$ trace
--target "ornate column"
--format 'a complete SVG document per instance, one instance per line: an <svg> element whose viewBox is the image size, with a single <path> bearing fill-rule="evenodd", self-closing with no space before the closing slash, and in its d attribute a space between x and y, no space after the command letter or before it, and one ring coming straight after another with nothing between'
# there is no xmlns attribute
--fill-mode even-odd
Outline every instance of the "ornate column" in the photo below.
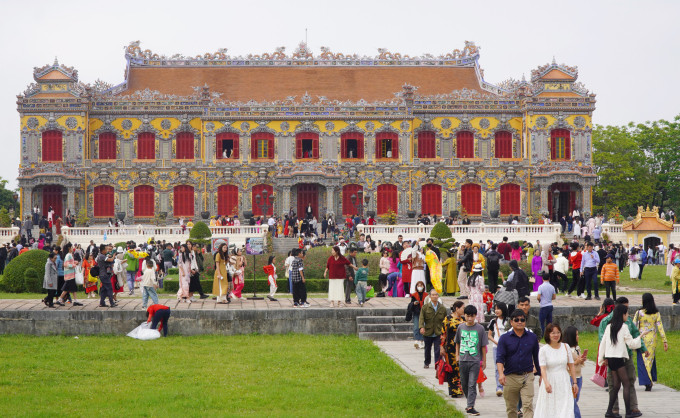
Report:
<svg viewBox="0 0 680 418"><path fill-rule="evenodd" d="M73 187L67 187L67 209L70 209L72 212L75 211L75 188Z"/></svg>
<svg viewBox="0 0 680 418"><path fill-rule="evenodd" d="M544 185L540 185L540 210L541 214L547 213L548 211L548 197L549 199L548 192L548 186Z"/></svg>
<svg viewBox="0 0 680 418"><path fill-rule="evenodd" d="M334 214L335 216L335 208L334 204L335 204L334 200L335 190L336 188L333 186L327 186L326 197L327 202L326 203L327 211L327 215L329 212Z"/></svg>
<svg viewBox="0 0 680 418"><path fill-rule="evenodd" d="M582 201L583 207L581 210L582 215L587 213L590 214L592 213L591 201L592 199L592 186L586 186L588 187L583 187L583 199Z"/></svg>
<svg viewBox="0 0 680 418"><path fill-rule="evenodd" d="M281 210L282 212L287 214L290 209L291 201L291 194L290 196L291 191L291 187L289 186L285 186L281 189L283 189L282 196L282 200L278 200L283 203L282 204Z"/></svg>
<svg viewBox="0 0 680 418"><path fill-rule="evenodd" d="M31 213L34 205L32 201L33 187L24 186L22 189L23 197L23 202L21 202L21 207L22 213L19 213L19 208L16 208L15 217L20 217L24 221L24 216Z"/></svg>

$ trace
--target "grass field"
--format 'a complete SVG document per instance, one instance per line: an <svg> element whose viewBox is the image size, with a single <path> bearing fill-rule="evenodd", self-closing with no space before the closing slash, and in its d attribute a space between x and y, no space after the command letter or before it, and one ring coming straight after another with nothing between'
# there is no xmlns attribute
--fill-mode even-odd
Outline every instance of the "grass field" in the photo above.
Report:
<svg viewBox="0 0 680 418"><path fill-rule="evenodd" d="M658 378L658 382L678 390L680 390L680 331L666 332L670 349L666 352L663 351L663 346L660 342L656 351L656 355ZM589 349L588 359L596 362L598 346L598 337L597 333L579 333L579 346L583 349ZM584 378L590 378L590 376L584 376Z"/></svg>
<svg viewBox="0 0 680 418"><path fill-rule="evenodd" d="M670 279L666 274L666 265L648 265L643 268L642 280L639 281L635 280L630 280L629 275L629 267L627 267L620 273L620 286L635 288L665 290L670 291L671 286Z"/></svg>
<svg viewBox="0 0 680 418"><path fill-rule="evenodd" d="M0 336L0 363L4 366L0 378L0 410L3 416L251 416L463 416L456 408L405 372L371 343L353 336L249 335L226 337L222 336L172 337L151 341L140 341L125 337L56 337Z"/></svg>

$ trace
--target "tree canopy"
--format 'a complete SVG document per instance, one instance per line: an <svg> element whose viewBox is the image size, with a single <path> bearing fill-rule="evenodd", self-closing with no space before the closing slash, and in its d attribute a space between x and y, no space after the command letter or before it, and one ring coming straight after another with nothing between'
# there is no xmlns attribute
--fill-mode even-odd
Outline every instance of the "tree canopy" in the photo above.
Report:
<svg viewBox="0 0 680 418"><path fill-rule="evenodd" d="M615 206L621 207L623 217L635 214L638 206L659 206L663 210L674 209L677 213L680 208L680 114L671 121L662 120L637 124L630 123L626 126L596 126L593 132L593 165L599 178L598 183L593 192L594 211L602 212L604 208L603 190L608 190L607 206L611 208Z"/></svg>

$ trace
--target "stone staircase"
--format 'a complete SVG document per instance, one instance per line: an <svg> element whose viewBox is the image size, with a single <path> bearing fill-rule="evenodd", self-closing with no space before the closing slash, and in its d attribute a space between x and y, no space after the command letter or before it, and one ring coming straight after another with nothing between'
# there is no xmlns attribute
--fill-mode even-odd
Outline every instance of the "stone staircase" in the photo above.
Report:
<svg viewBox="0 0 680 418"><path fill-rule="evenodd" d="M298 247L298 238L289 238L279 237L273 239L273 247L274 253L279 254L287 255L288 251Z"/></svg>
<svg viewBox="0 0 680 418"><path fill-rule="evenodd" d="M413 323L404 321L404 315L398 316L359 316L356 318L358 335L360 339L366 339L376 341L401 341L412 340L413 336Z"/></svg>

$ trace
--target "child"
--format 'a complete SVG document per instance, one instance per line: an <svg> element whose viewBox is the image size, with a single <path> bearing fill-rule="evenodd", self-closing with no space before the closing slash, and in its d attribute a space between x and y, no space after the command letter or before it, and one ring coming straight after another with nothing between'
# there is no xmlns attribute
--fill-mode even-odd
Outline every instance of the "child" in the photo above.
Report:
<svg viewBox="0 0 680 418"><path fill-rule="evenodd" d="M362 263L362 267L358 269L355 274L355 283L359 306L363 306L363 305L366 300L367 284L368 272L369 272L367 259L363 259L361 263Z"/></svg>
<svg viewBox="0 0 680 418"><path fill-rule="evenodd" d="M270 294L267 296L270 301L278 301L274 297L278 287L276 281L277 277L276 272L276 268L274 264L275 256L271 255L268 260L268 265L264 266L263 269L265 273L268 277L268 281L270 288Z"/></svg>
<svg viewBox="0 0 680 418"><path fill-rule="evenodd" d="M82 266L83 270L83 274L85 281L85 291L89 298L96 298L95 294L97 290L98 279L90 274L90 269L96 265L95 260L94 254L90 253L87 259L83 262Z"/></svg>
<svg viewBox="0 0 680 418"><path fill-rule="evenodd" d="M360 261L362 267L358 268L354 275L354 286L356 286L357 298L359 301L359 306L364 306L364 302L366 302L366 285L368 285L368 259L364 259Z"/></svg>
<svg viewBox="0 0 680 418"><path fill-rule="evenodd" d="M150 329L158 329L159 332L163 331L163 336L167 338L168 328L168 322L170 314L170 307L156 303L152 305L147 309L147 313L149 314L147 322L151 322Z"/></svg>
<svg viewBox="0 0 680 418"><path fill-rule="evenodd" d="M293 249L292 254L294 259L291 265L290 274L293 286L293 295L294 307L308 308L310 305L307 301L307 296L306 281L304 273L304 262L305 252L299 249Z"/></svg>
<svg viewBox="0 0 680 418"><path fill-rule="evenodd" d="M545 331L546 325L553 322L552 314L553 310L552 300L556 299L555 287L550 282L548 273L543 272L539 274L539 278L542 277L543 283L539 286L537 298L540 303L539 316L539 320L542 331Z"/></svg>
<svg viewBox="0 0 680 418"><path fill-rule="evenodd" d="M485 290L483 294L483 301L486 305L487 309L486 308L487 313L491 313L492 308L493 304L494 296L489 290L489 286L485 284Z"/></svg>
<svg viewBox="0 0 680 418"><path fill-rule="evenodd" d="M602 266L601 275L601 284L604 284L606 289L606 297L609 298L610 296L610 289L612 294L612 298L616 300L616 285L619 281L619 273L618 266L613 261L612 255L608 254L606 258L606 263Z"/></svg>
<svg viewBox="0 0 680 418"><path fill-rule="evenodd" d="M142 276L141 284L142 288L142 308L145 309L148 301L150 295L154 304L158 304L158 298L156 290L158 283L156 277L156 273L154 269L154 262L150 259L145 260L146 267Z"/></svg>
<svg viewBox="0 0 680 418"><path fill-rule="evenodd" d="M477 314L477 308L473 305L467 305L464 310L465 322L458 325L455 338L456 350L456 361L459 366L461 385L467 400L466 412L471 415L480 415L474 408L477 392L477 381L479 377L480 371L484 369L486 365L486 349L488 342L488 337L483 326L476 322Z"/></svg>

